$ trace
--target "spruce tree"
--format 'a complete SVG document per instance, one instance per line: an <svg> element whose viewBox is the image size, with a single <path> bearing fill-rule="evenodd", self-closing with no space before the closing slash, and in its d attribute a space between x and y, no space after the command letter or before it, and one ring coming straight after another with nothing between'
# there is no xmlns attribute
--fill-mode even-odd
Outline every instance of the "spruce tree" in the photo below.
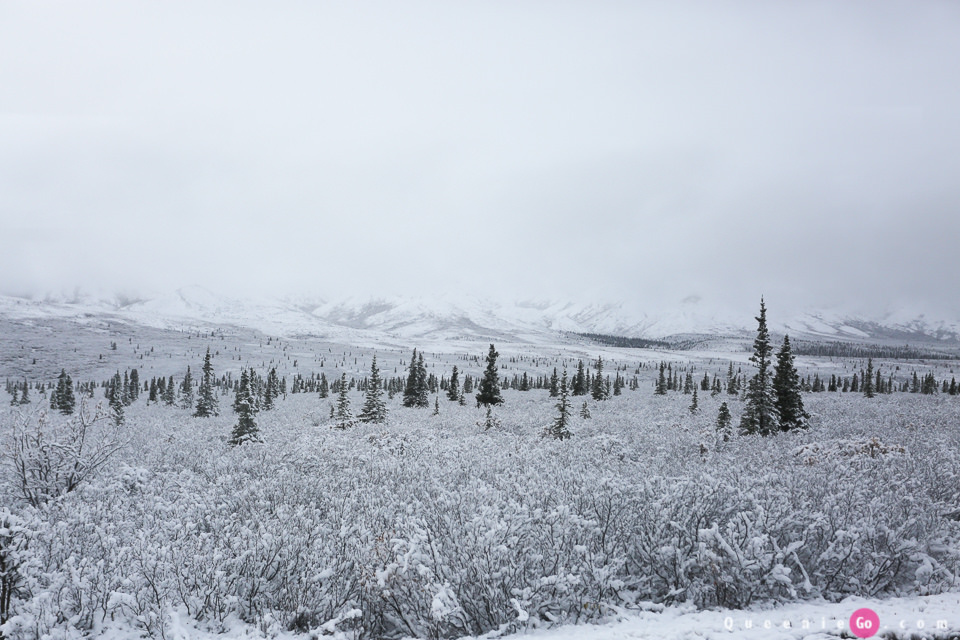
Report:
<svg viewBox="0 0 960 640"><path fill-rule="evenodd" d="M265 411L274 409L276 399L280 394L280 382L275 366L268 373L266 383L264 389L264 394L261 409Z"/></svg>
<svg viewBox="0 0 960 640"><path fill-rule="evenodd" d="M122 380L118 370L114 376L108 392L108 400L111 411L111 415L114 421L115 425L119 426L123 424L125 419L124 412Z"/></svg>
<svg viewBox="0 0 960 640"><path fill-rule="evenodd" d="M722 437L724 441L729 441L731 434L731 422L732 418L726 402L722 402L719 409L716 427L717 432Z"/></svg>
<svg viewBox="0 0 960 640"><path fill-rule="evenodd" d="M416 370L416 406L423 408L430 406L429 399L430 387L422 351L418 355Z"/></svg>
<svg viewBox="0 0 960 640"><path fill-rule="evenodd" d="M329 397L329 384L327 379L325 373L321 373L320 382L318 388L319 397L323 399Z"/></svg>
<svg viewBox="0 0 960 640"><path fill-rule="evenodd" d="M67 415L73 414L75 409L75 395L74 395L72 378L66 374L63 368L59 377L56 389L56 402L58 411L62 414Z"/></svg>
<svg viewBox="0 0 960 640"><path fill-rule="evenodd" d="M549 397L557 397L559 394L559 380L556 366L554 367L553 372L550 378Z"/></svg>
<svg viewBox="0 0 960 640"><path fill-rule="evenodd" d="M783 344L777 355L777 362L772 384L774 391L780 430L785 431L807 428L809 416L804 409L801 391L801 384L799 375L794 365L794 360L788 336L784 336Z"/></svg>
<svg viewBox="0 0 960 640"><path fill-rule="evenodd" d="M189 365L188 365L186 374L181 385L180 394L180 407L186 409L193 408L194 400L194 395L191 371Z"/></svg>
<svg viewBox="0 0 960 640"><path fill-rule="evenodd" d="M250 384L250 378L246 369L243 368L233 404L234 411L238 414L238 422L234 427L228 443L234 446L255 442L260 442L259 429L255 419L256 405Z"/></svg>
<svg viewBox="0 0 960 640"><path fill-rule="evenodd" d="M175 387L173 377L172 375L168 377L166 386L162 396L164 401L165 405L172 406L175 404Z"/></svg>
<svg viewBox="0 0 960 640"><path fill-rule="evenodd" d="M368 381L365 396L365 401L359 417L362 422L371 423L382 423L386 421L387 409L383 399L383 385L376 359L376 355L374 355L372 360L370 377ZM456 367L454 371L456 374Z"/></svg>
<svg viewBox="0 0 960 640"><path fill-rule="evenodd" d="M586 395L588 390L584 366L582 360L578 360L577 372L573 378L572 389L572 396L579 396Z"/></svg>
<svg viewBox="0 0 960 640"><path fill-rule="evenodd" d="M596 374L593 380L593 386L591 390L592 398L597 401L601 401L606 400L608 396L608 392L602 376L603 368L603 364L602 357L599 356L595 366L596 370Z"/></svg>
<svg viewBox="0 0 960 640"><path fill-rule="evenodd" d="M459 372L456 364L453 368L450 380L448 384L447 393L448 400L453 401L458 401L460 394Z"/></svg>
<svg viewBox="0 0 960 640"><path fill-rule="evenodd" d="M18 396L18 388L15 384L11 390L11 395L10 406L16 406L20 404Z"/></svg>
<svg viewBox="0 0 960 640"><path fill-rule="evenodd" d="M779 420L777 413L776 402L771 382L770 363L772 352L766 321L766 309L763 299L761 299L760 316L756 318L758 325L757 336L754 342L754 353L749 360L759 369L748 383L746 393L746 403L740 424L740 434L749 434L770 435L778 428Z"/></svg>
<svg viewBox="0 0 960 640"><path fill-rule="evenodd" d="M480 406L481 404L486 406L503 404L503 399L500 391L498 374L496 360L499 355L492 343L490 346L486 360L486 368L482 380L480 381L479 390L476 396L477 405Z"/></svg>
<svg viewBox="0 0 960 640"><path fill-rule="evenodd" d="M348 394L349 386L346 377L345 371L341 376L339 387L339 391L335 416L336 420L336 428L341 429L345 429L353 425L353 417L350 408L350 403Z"/></svg>
<svg viewBox="0 0 960 640"><path fill-rule="evenodd" d="M558 414L551 425L548 429L546 434L558 440L562 440L570 438L572 434L569 429L570 413L570 404L568 396L568 383L567 372L565 368L559 384L559 399L556 407Z"/></svg>
<svg viewBox="0 0 960 640"><path fill-rule="evenodd" d="M418 397L419 371L417 361L417 350L414 349L410 362L409 369L403 396L403 407L414 407L418 406Z"/></svg>
<svg viewBox="0 0 960 640"><path fill-rule="evenodd" d="M208 347L205 355L204 362L202 366L202 377L198 394L198 398L195 411L193 415L196 417L210 417L219 415L219 411L218 400L213 390L214 380L214 376L209 347Z"/></svg>
<svg viewBox="0 0 960 640"><path fill-rule="evenodd" d="M26 405L30 404L29 391L29 386L28 382L26 378L24 378L22 393L19 403L21 405Z"/></svg>
<svg viewBox="0 0 960 640"><path fill-rule="evenodd" d="M862 387L863 395L867 398L871 398L875 397L874 380L874 375L872 358L868 358L868 364L866 373L865 373Z"/></svg>
<svg viewBox="0 0 960 640"><path fill-rule="evenodd" d="M666 395L668 387L666 376L666 364L661 361L657 380L655 388L655 395Z"/></svg>
<svg viewBox="0 0 960 640"><path fill-rule="evenodd" d="M698 395L698 391L695 386L692 391L692 401L688 409L691 414L696 414L699 412Z"/></svg>

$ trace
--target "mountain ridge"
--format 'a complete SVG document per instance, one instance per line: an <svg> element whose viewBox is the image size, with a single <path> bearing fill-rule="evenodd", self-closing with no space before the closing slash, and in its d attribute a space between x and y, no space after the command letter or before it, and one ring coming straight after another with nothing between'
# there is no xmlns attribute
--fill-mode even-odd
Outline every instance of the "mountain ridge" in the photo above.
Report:
<svg viewBox="0 0 960 640"><path fill-rule="evenodd" d="M237 325L277 335L316 335L342 339L381 337L397 340L413 340L426 337L448 341L489 339L528 342L552 341L564 334L599 334L656 340L685 335L702 335L718 337L748 337L756 330L755 309L738 312L719 306L712 306L693 295L670 308L646 308L622 302L579 302L542 299L522 299L508 302L468 296L353 296L340 299L300 296L280 298L244 299L220 295L198 286L188 286L157 296L135 296L127 294L52 296L33 298L0 295L0 316L29 317L87 318L106 315L122 321L154 327ZM960 345L960 320L899 311L857 316L834 309L820 309L791 314L785 318L768 312L770 331L806 340L835 341L918 341L947 345Z"/></svg>

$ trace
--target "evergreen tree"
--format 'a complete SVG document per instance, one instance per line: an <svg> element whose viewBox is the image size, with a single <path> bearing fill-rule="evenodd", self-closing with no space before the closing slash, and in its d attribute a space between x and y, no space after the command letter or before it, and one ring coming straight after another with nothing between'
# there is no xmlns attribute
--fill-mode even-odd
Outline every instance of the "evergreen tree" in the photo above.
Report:
<svg viewBox="0 0 960 640"><path fill-rule="evenodd" d="M595 365L596 370L596 374L593 380L593 386L591 390L591 395L594 400L599 401L607 400L608 392L602 376L603 366L602 357L598 356L598 359Z"/></svg>
<svg viewBox="0 0 960 640"><path fill-rule="evenodd" d="M500 391L496 360L499 355L492 343L486 358L487 365L482 380L480 381L479 390L476 397L477 405L499 405L503 403L503 399Z"/></svg>
<svg viewBox="0 0 960 640"><path fill-rule="evenodd" d="M800 377L794 365L794 360L788 336L784 336L783 344L777 355L777 362L772 384L775 396L776 409L779 419L779 429L784 431L807 428L809 416L804 409L801 391Z"/></svg>
<svg viewBox="0 0 960 640"><path fill-rule="evenodd" d="M772 352L766 321L766 309L763 299L761 299L760 316L755 318L758 322L758 329L754 344L754 353L749 360L759 369L748 383L746 391L746 403L740 424L740 433L747 434L771 435L777 427L779 422L777 413L776 402L771 383L770 368L770 360Z"/></svg>
<svg viewBox="0 0 960 640"><path fill-rule="evenodd" d="M214 376L209 346L206 352L202 369L202 377L199 389L198 398L195 411L193 415L196 417L210 417L219 415L219 411L218 400L213 390L214 380Z"/></svg>
<svg viewBox="0 0 960 640"><path fill-rule="evenodd" d="M424 362L422 351L418 354L416 372L416 406L424 408L429 406L429 395L431 387Z"/></svg>
<svg viewBox="0 0 960 640"><path fill-rule="evenodd" d="M175 387L173 377L172 375L168 377L167 382L165 389L163 393L163 399L165 404L172 407L175 403Z"/></svg>
<svg viewBox="0 0 960 640"><path fill-rule="evenodd" d="M234 446L255 442L260 442L259 429L255 419L256 405L250 384L250 378L246 369L242 369L239 384L236 391L233 407L238 416L238 422L234 427L228 443Z"/></svg>
<svg viewBox="0 0 960 640"><path fill-rule="evenodd" d="M366 390L365 401L359 417L362 422L371 423L382 423L386 421L387 409L383 399L383 385L376 359L376 355L374 355L372 360L370 377L368 381ZM454 374L456 374L456 368L454 368Z"/></svg>
<svg viewBox="0 0 960 640"><path fill-rule="evenodd" d="M11 390L11 395L10 406L16 406L20 404L18 396L18 388L15 384Z"/></svg>
<svg viewBox="0 0 960 640"><path fill-rule="evenodd" d="M324 373L321 373L320 381L318 387L319 396L321 399L329 397L329 384L327 379Z"/></svg>
<svg viewBox="0 0 960 640"><path fill-rule="evenodd" d="M588 401L583 401L580 412L580 417L583 419L591 419L591 414L589 410Z"/></svg>
<svg viewBox="0 0 960 640"><path fill-rule="evenodd" d="M666 378L666 364L661 361L659 368L659 372L655 389L655 395L666 395L668 386Z"/></svg>
<svg viewBox="0 0 960 640"><path fill-rule="evenodd" d="M553 372L550 378L549 397L557 397L559 393L559 378L557 373L557 369L558 368L554 367Z"/></svg>
<svg viewBox="0 0 960 640"><path fill-rule="evenodd" d="M128 395L131 402L136 401L140 394L140 388L139 375L137 369L133 368L130 372L129 379L129 388Z"/></svg>
<svg viewBox="0 0 960 640"><path fill-rule="evenodd" d="M26 405L30 404L29 391L29 386L28 382L26 378L24 378L22 393L19 403L21 405Z"/></svg>
<svg viewBox="0 0 960 640"><path fill-rule="evenodd" d="M720 434L725 442L729 440L732 433L731 425L732 418L726 402L722 402L719 409L716 427L718 434Z"/></svg>
<svg viewBox="0 0 960 640"><path fill-rule="evenodd" d="M559 384L559 399L556 407L558 414L549 428L546 434L558 440L562 440L570 438L572 434L569 429L570 413L570 404L568 396L568 383L567 372L565 369Z"/></svg>
<svg viewBox="0 0 960 640"><path fill-rule="evenodd" d="M74 413L75 407L75 399L72 378L66 374L63 368L59 377L56 389L56 398L57 410L64 415L70 415Z"/></svg>
<svg viewBox="0 0 960 640"><path fill-rule="evenodd" d="M434 410L432 415L436 416L440 414L439 405L439 394L435 396Z"/></svg>
<svg viewBox="0 0 960 640"><path fill-rule="evenodd" d="M588 389L584 367L582 360L578 360L577 372L573 378L572 389L572 396L579 396L586 395Z"/></svg>
<svg viewBox="0 0 960 640"><path fill-rule="evenodd" d="M150 384L150 388L148 398L148 403L156 403L158 400L158 387L156 378L152 378Z"/></svg>
<svg viewBox="0 0 960 640"><path fill-rule="evenodd" d="M122 425L125 419L124 412L122 379L118 370L114 376L108 392L108 400L114 422L118 426Z"/></svg>
<svg viewBox="0 0 960 640"><path fill-rule="evenodd" d="M447 396L449 401L458 401L460 394L459 372L456 365L453 368L450 380L447 389Z"/></svg>
<svg viewBox="0 0 960 640"><path fill-rule="evenodd" d="M868 358L868 363L867 370L864 376L862 388L864 397L871 398L875 397L874 380L874 375L872 358Z"/></svg>
<svg viewBox="0 0 960 640"><path fill-rule="evenodd" d="M194 400L194 395L192 377L191 371L189 365L188 365L186 374L181 385L180 393L181 407L185 409L193 408Z"/></svg>
<svg viewBox="0 0 960 640"><path fill-rule="evenodd" d="M275 402L281 393L279 377L274 366L269 370L264 391L264 395L261 408L265 411L272 410L275 406Z"/></svg>
<svg viewBox="0 0 960 640"><path fill-rule="evenodd" d="M419 371L418 365L417 350L415 348L410 361L409 369L403 396L403 407L414 407L418 406L418 401Z"/></svg>
<svg viewBox="0 0 960 640"><path fill-rule="evenodd" d="M692 391L692 402L688 408L691 414L695 414L699 412L698 397L698 391L695 386Z"/></svg>
<svg viewBox="0 0 960 640"><path fill-rule="evenodd" d="M345 429L353 425L353 417L350 408L350 403L348 394L349 386L346 377L345 371L341 376L339 384L339 391L335 416L336 420L336 428L341 429Z"/></svg>

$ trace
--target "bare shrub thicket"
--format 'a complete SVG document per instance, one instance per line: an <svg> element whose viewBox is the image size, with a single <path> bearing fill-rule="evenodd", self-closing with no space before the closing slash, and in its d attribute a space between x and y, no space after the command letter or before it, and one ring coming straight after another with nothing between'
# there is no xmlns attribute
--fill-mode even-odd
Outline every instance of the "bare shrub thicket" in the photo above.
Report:
<svg viewBox="0 0 960 640"><path fill-rule="evenodd" d="M815 424L810 432L716 441L712 423L710 397L697 417L669 398L614 398L595 408L592 420L578 422L576 442L544 440L529 408L511 408L512 395L498 411L504 429L485 431L475 425L484 412L470 407L434 420L421 413L392 410L388 425L360 425L346 432L311 425L309 404L287 403L263 423L264 444L230 449L223 441L231 417L194 421L170 410L140 416L139 446L124 455L122 463L32 513L23 581L14 596L5 631L14 638L33 638L54 628L83 629L120 618L160 638L171 611L179 611L211 630L223 629L233 615L267 630L289 629L372 638L443 638L605 617L641 601L741 608L757 601L937 592L957 586L959 523L944 515L960 506L960 443L949 422L934 417L957 409L890 400L875 411L862 403L810 402ZM888 454L846 445L855 439L882 442ZM905 428L891 414L925 426Z"/></svg>

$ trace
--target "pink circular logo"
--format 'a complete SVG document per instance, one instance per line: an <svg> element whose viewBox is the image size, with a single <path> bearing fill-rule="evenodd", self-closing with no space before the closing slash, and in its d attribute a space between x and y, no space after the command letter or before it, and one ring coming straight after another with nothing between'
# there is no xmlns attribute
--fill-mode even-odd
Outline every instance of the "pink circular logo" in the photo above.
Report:
<svg viewBox="0 0 960 640"><path fill-rule="evenodd" d="M868 608L860 608L851 615L849 623L851 632L858 638L868 638L876 634L879 629L879 617L876 612Z"/></svg>

